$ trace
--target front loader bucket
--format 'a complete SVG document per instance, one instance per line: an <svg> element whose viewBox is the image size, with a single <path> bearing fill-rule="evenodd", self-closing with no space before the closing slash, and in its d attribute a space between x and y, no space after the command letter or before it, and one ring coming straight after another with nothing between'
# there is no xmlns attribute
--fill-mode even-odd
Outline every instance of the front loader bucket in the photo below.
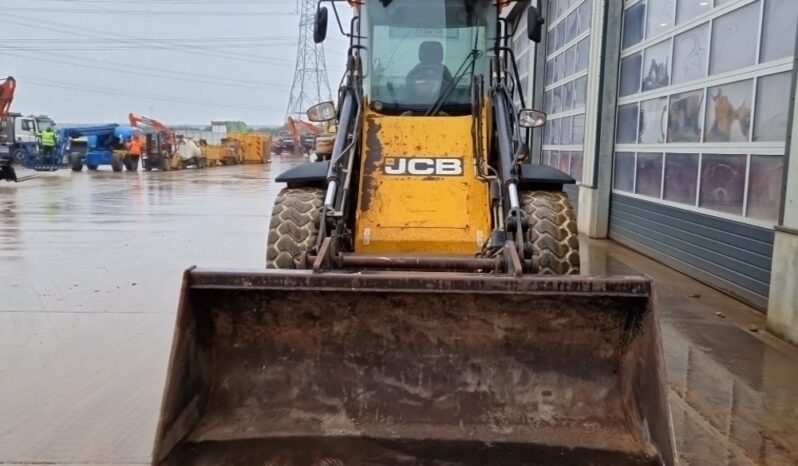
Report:
<svg viewBox="0 0 798 466"><path fill-rule="evenodd" d="M267 465L271 466L450 465L674 465L674 455L660 337L647 278L525 277L444 273L313 273L301 271L223 271L189 270L185 276L153 460L154 465Z"/></svg>

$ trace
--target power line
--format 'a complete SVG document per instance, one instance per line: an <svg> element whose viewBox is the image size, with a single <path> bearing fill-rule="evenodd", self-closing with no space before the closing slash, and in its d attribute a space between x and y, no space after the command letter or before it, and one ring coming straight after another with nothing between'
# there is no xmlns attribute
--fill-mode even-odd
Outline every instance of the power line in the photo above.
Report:
<svg viewBox="0 0 798 466"><path fill-rule="evenodd" d="M27 45L17 46L13 46L0 45L0 50L25 51L106 51L129 50L162 50L163 46L140 44L142 45L116 45L74 46L70 47L56 46L33 46ZM281 47L292 47L297 45L297 42L289 42L268 44L244 44L216 45L202 46L202 50L213 51L220 51L246 48L251 49Z"/></svg>
<svg viewBox="0 0 798 466"><path fill-rule="evenodd" d="M206 37L184 38L142 38L140 43L148 43L154 41L158 42L193 43L222 43L237 42L248 43L280 41L290 40L284 35L276 36L260 36L238 37ZM3 43L47 43L70 44L82 44L86 43L91 44L98 43L129 42L132 40L109 38L101 40L93 39L51 38L4 38Z"/></svg>
<svg viewBox="0 0 798 466"><path fill-rule="evenodd" d="M103 40L107 38L122 38L129 41L147 41L146 37L133 36L84 27L80 31L93 31L95 34L76 31L71 25L39 19L35 20L23 16L12 14L6 14L3 22L41 30L46 30L68 34L72 36L79 36ZM268 64L292 64L287 60L259 57L261 56L230 52L221 53L205 51L195 46L175 44L156 44L159 49L175 51L207 57L211 57L255 63ZM17 18L18 22L11 20L6 17ZM49 24L55 26L47 26L43 24Z"/></svg>
<svg viewBox="0 0 798 466"><path fill-rule="evenodd" d="M276 108L243 105L186 99L181 97L138 93L125 90L93 86L89 86L25 76L17 76L25 83L39 86L98 94L139 98L155 101L159 101L177 103L207 107L231 108L238 109L260 111L277 111Z"/></svg>
<svg viewBox="0 0 798 466"><path fill-rule="evenodd" d="M222 10L214 11L203 11L189 10L185 11L171 10L122 10L114 9L62 8L47 8L37 7L35 10L37 14L46 13L69 14L90 14L113 15L159 15L182 16L214 16L218 17L233 16L295 16L298 12L253 11L255 10L239 11ZM17 7L4 7L3 12L30 12L31 8Z"/></svg>
<svg viewBox="0 0 798 466"><path fill-rule="evenodd" d="M142 76L161 79L166 79L184 82L191 82L218 86L267 91L283 91L289 88L286 86L279 86L266 83L257 83L253 84L245 82L239 82L228 80L224 78L202 77L202 75L176 76L173 71L166 70L153 72L148 73L134 69L130 69L128 65L110 63L110 66L101 66L94 62L90 68L94 69L108 71L128 75ZM50 63L56 63L83 68L87 67L85 61L68 61L49 58L28 56L4 51L0 51L0 54L10 56ZM77 60L81 60L77 57L68 57Z"/></svg>
<svg viewBox="0 0 798 466"><path fill-rule="evenodd" d="M244 5L279 5L284 6L287 2L284 0L224 0L223 6ZM185 5L211 5L220 6L220 0L169 0L168 4ZM38 0L41 2L53 3L86 4L108 4L110 0ZM165 0L112 0L116 4L152 4L163 5Z"/></svg>

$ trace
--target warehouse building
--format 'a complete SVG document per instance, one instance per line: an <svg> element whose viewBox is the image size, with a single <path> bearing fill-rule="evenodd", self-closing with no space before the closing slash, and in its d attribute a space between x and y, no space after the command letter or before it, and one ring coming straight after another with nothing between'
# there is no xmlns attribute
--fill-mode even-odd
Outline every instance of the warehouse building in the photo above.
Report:
<svg viewBox="0 0 798 466"><path fill-rule="evenodd" d="M505 10L513 32L513 47L532 106L549 113L549 124L533 135L534 158L571 174L579 184L568 191L577 207L582 233L593 238L609 238L728 293L767 313L770 330L798 344L798 160L798 154L798 131L795 126L796 46L797 0L537 0L547 22L544 40L536 46L526 38L526 13L529 3L517 2Z"/></svg>

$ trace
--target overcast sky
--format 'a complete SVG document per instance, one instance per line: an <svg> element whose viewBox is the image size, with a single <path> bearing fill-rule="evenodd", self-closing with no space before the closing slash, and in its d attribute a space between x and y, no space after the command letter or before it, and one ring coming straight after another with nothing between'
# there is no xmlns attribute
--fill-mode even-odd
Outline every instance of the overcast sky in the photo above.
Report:
<svg viewBox="0 0 798 466"><path fill-rule="evenodd" d="M208 124L212 120L242 120L251 125L278 125L284 121L295 64L299 19L296 0L0 0L2 16L0 31L0 76L16 76L18 83L12 112L50 114L57 122L86 123L125 122L129 112L154 117L168 124ZM332 24L325 45L330 85L334 93L343 72L346 41Z"/></svg>

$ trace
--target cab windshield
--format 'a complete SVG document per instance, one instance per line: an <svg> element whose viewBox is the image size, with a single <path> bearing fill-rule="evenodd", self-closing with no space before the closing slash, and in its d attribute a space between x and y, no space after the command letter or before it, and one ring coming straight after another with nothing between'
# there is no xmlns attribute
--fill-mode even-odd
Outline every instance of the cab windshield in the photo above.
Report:
<svg viewBox="0 0 798 466"><path fill-rule="evenodd" d="M424 113L438 103L441 111L453 113L470 111L472 76L487 74L488 61L486 55L487 44L492 32L489 28L495 23L492 1L487 0L371 0L367 6L366 19L370 67L366 82L366 93L377 111L419 112Z"/></svg>
<svg viewBox="0 0 798 466"><path fill-rule="evenodd" d="M51 128L55 129L55 125L54 121L48 118L46 119L37 119L37 124L40 132L44 132L46 129Z"/></svg>

